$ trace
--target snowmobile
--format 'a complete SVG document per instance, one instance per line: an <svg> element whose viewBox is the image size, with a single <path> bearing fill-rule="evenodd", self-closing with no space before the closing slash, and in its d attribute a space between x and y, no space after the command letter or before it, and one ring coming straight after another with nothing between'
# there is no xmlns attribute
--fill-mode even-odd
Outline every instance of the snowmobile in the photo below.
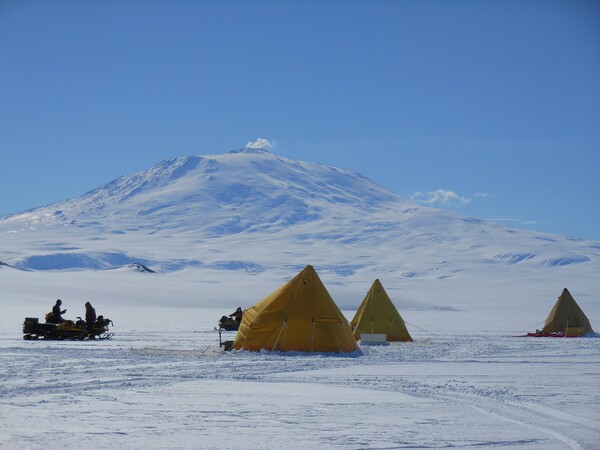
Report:
<svg viewBox="0 0 600 450"><path fill-rule="evenodd" d="M38 318L26 317L23 326L23 339L28 340L36 340L40 339L49 340L82 340L109 339L114 335L109 330L109 326L113 326L113 321L100 315L97 319L92 329L88 329L86 322L79 317L77 321L65 320L59 323L40 323Z"/></svg>
<svg viewBox="0 0 600 450"><path fill-rule="evenodd" d="M218 323L219 327L221 330L232 331L237 331L239 327L239 322L235 319L229 316L222 316Z"/></svg>
<svg viewBox="0 0 600 450"><path fill-rule="evenodd" d="M227 316L222 316L218 323L219 329L229 331L237 331L241 322L243 314L241 307L238 307L235 312Z"/></svg>

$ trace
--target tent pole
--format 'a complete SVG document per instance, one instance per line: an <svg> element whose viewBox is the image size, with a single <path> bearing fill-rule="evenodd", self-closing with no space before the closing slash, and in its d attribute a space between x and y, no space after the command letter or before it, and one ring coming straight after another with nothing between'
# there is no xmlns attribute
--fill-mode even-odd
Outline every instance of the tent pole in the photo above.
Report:
<svg viewBox="0 0 600 450"><path fill-rule="evenodd" d="M283 324L281 328L278 336L275 343L274 344L271 351L275 351L278 347L279 342L282 332L284 332L286 330L287 324L287 319L288 318L284 319Z"/></svg>

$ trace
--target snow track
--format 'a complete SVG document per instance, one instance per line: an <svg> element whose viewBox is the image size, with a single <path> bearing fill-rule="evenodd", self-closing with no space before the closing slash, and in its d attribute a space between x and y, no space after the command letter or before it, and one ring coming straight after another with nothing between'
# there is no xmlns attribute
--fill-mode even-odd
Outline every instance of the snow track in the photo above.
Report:
<svg viewBox="0 0 600 450"><path fill-rule="evenodd" d="M406 351L417 344L402 344L402 353L421 362L406 361L397 365L386 364L375 369L370 366L361 366L343 370L346 375L337 376L342 370L318 371L317 382L368 389L398 392L417 398L433 400L448 409L451 405L493 418L496 428L503 429L502 421L508 424L507 430L527 428L546 436L548 440L527 439L516 444L496 442L491 446L505 446L551 448L591 449L600 448L600 424L597 406L585 403L578 405L582 392L591 387L588 382L597 383L600 378L598 366L590 366L597 357L590 358L600 342L593 340L579 342L577 348L585 356L582 362L577 354L565 355L563 351L571 351L573 347L557 346L549 342L537 342L532 345L528 342L509 338L491 339L474 336L436 344L436 351L449 354L469 354L467 360L443 361L421 361L420 352ZM591 377L586 381L580 381L579 369L583 369ZM555 406L547 406L539 402L543 397ZM532 403L523 398L534 396L539 403ZM542 355L546 355L542 361L531 362ZM377 354L391 350L378 348ZM479 358L474 358L469 353L476 351ZM556 352L552 357L547 355L548 350ZM493 349L493 353L487 353L481 349ZM520 356L524 361L515 362L515 358ZM593 394L594 401L598 401L598 394ZM555 362L562 359L568 364Z"/></svg>
<svg viewBox="0 0 600 450"><path fill-rule="evenodd" d="M572 415L547 407L502 399L510 396L502 394L504 390L492 391L483 389L478 392L461 393L445 385L432 385L427 383L407 382L403 380L385 379L375 376L366 378L354 376L347 379L338 378L333 381L327 377L317 381L321 384L332 384L337 386L354 387L361 389L372 389L376 391L384 391L399 392L417 398L433 400L443 408L459 407L463 410L469 409L478 414L485 414L493 419L493 426L499 429L503 427L500 421L510 423L509 430L526 427L547 436L548 442L537 439L521 440L516 447L526 447L526 443L543 443L540 448L569 448L574 450L595 449L600 443L600 422L578 415ZM508 440L503 443L490 441L490 446L512 446ZM464 414L465 419L470 414ZM588 439L592 443L585 443Z"/></svg>
<svg viewBox="0 0 600 450"><path fill-rule="evenodd" d="M586 448L579 443L576 436L588 436L593 433L600 434L600 428L597 423L590 425L585 418L568 416L561 414L558 420L556 410L545 408L535 408L514 402L494 401L482 396L454 394L450 395L431 395L441 402L448 402L457 403L469 407L474 410L517 426L524 426L543 433L556 440L564 443L565 447L575 450L581 450Z"/></svg>
<svg viewBox="0 0 600 450"><path fill-rule="evenodd" d="M113 340L104 342L27 342L0 334L0 448L76 448L92 445L96 448L174 448L255 449L264 448L375 449L431 448L508 449L600 449L600 339L559 340L531 340L492 336L443 336L380 347L363 347L362 353L339 355L258 352L220 352L215 332L131 333L118 333Z"/></svg>

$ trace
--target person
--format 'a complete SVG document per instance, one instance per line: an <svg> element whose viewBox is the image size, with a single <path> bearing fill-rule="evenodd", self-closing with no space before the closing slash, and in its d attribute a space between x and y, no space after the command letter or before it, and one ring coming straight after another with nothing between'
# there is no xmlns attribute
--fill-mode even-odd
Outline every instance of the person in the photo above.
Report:
<svg viewBox="0 0 600 450"><path fill-rule="evenodd" d="M96 312L95 310L89 301L85 303L86 312L85 317L86 324L89 331L93 331L92 330L96 321Z"/></svg>
<svg viewBox="0 0 600 450"><path fill-rule="evenodd" d="M58 324L63 322L62 314L63 314L67 311L66 309L62 310L61 309L62 302L61 299L57 299L55 304L52 309L52 316L49 322L52 323Z"/></svg>
<svg viewBox="0 0 600 450"><path fill-rule="evenodd" d="M235 312L230 315L230 316L238 322L238 324L241 323L243 312L241 308L242 307L238 307Z"/></svg>

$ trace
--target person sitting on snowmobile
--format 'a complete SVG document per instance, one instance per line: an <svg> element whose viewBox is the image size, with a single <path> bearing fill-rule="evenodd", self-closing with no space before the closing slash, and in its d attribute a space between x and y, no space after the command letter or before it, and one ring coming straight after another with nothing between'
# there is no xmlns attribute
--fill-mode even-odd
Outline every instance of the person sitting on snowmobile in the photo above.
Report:
<svg viewBox="0 0 600 450"><path fill-rule="evenodd" d="M238 307L235 312L229 315L229 317L231 317L237 321L239 325L240 322L241 323L243 312L241 308L242 307Z"/></svg>
<svg viewBox="0 0 600 450"><path fill-rule="evenodd" d="M87 329L91 332L96 322L96 312L89 301L85 303L86 312L85 316L85 320L87 325Z"/></svg>
<svg viewBox="0 0 600 450"><path fill-rule="evenodd" d="M58 299L52 309L52 313L51 318L47 321L50 323L58 324L63 322L62 314L63 314L67 311L66 309L62 310L61 311L62 300Z"/></svg>

